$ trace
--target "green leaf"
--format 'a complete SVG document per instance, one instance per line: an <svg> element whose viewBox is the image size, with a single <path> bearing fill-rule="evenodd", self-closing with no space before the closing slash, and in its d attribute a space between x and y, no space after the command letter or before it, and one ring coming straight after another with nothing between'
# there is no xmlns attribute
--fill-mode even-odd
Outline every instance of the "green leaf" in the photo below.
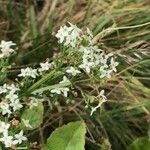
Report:
<svg viewBox="0 0 150 150"><path fill-rule="evenodd" d="M34 91L33 93L37 94L35 93L41 93L45 91L51 90L55 88L65 87L71 85L71 82L67 82L65 83L61 83L48 86L44 87Z"/></svg>
<svg viewBox="0 0 150 150"><path fill-rule="evenodd" d="M144 138L139 138L134 141L128 148L127 150L150 150L150 139L146 137L142 137Z"/></svg>
<svg viewBox="0 0 150 150"><path fill-rule="evenodd" d="M54 70L52 71L44 76L44 77L39 80L30 87L26 92L27 93L31 93L41 86L42 84L49 80L53 80L62 75L63 75L63 72L57 71L57 72Z"/></svg>
<svg viewBox="0 0 150 150"><path fill-rule="evenodd" d="M47 143L44 148L44 150L76 150L84 150L85 141L85 137L86 129L84 122L80 121L76 121L78 122L73 122L63 126L55 130L48 139L47 142Z"/></svg>
<svg viewBox="0 0 150 150"><path fill-rule="evenodd" d="M21 117L22 125L23 123L23 128L29 129L31 130L40 126L40 125L43 121L43 118L44 108L42 103L38 103L38 106L34 107L31 109L30 108L25 110L22 115ZM25 120L29 120L29 124L33 127L31 128L29 128L25 127L25 126L22 120L24 119Z"/></svg>
<svg viewBox="0 0 150 150"><path fill-rule="evenodd" d="M30 9L30 20L32 32L32 36L34 39L37 38L38 34L37 23L35 11L33 4L32 6L31 4Z"/></svg>

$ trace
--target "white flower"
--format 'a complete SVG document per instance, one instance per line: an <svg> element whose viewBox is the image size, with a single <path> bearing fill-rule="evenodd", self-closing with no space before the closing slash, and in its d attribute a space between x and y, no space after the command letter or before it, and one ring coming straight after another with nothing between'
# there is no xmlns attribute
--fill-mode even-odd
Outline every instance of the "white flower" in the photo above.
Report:
<svg viewBox="0 0 150 150"><path fill-rule="evenodd" d="M50 91L52 93L61 94L62 93L66 98L68 95L69 88L65 87L61 87L59 88L55 88ZM65 76L63 76L63 80L59 82L61 84L66 83L70 83L69 79Z"/></svg>
<svg viewBox="0 0 150 150"><path fill-rule="evenodd" d="M111 67L114 72L118 72L117 71L116 67L120 64L117 62L115 62L113 56L111 59Z"/></svg>
<svg viewBox="0 0 150 150"><path fill-rule="evenodd" d="M107 61L108 59L102 57L100 60L100 62L103 68L108 68Z"/></svg>
<svg viewBox="0 0 150 150"><path fill-rule="evenodd" d="M61 94L62 93L66 98L68 95L69 88L65 87L61 87L63 88L56 88L51 90L50 92L53 93Z"/></svg>
<svg viewBox="0 0 150 150"><path fill-rule="evenodd" d="M65 26L61 27L60 28L57 33L56 36L59 40L59 43L63 43L64 41L64 45L74 47L76 46L77 39L79 39L79 36L81 31L77 26L70 23L69 24L70 26L69 27Z"/></svg>
<svg viewBox="0 0 150 150"><path fill-rule="evenodd" d="M0 133L5 133L6 132L7 133L10 126L10 124L0 121Z"/></svg>
<svg viewBox="0 0 150 150"><path fill-rule="evenodd" d="M62 83L70 83L69 79L65 76L63 76L63 80L58 83L64 84Z"/></svg>
<svg viewBox="0 0 150 150"><path fill-rule="evenodd" d="M66 98L68 96L69 88L65 87L66 88L61 88L61 91Z"/></svg>
<svg viewBox="0 0 150 150"><path fill-rule="evenodd" d="M80 71L75 69L75 68L71 66L70 68L65 71L73 76L75 76L80 73L82 73Z"/></svg>
<svg viewBox="0 0 150 150"><path fill-rule="evenodd" d="M19 99L15 99L14 101L11 101L10 105L13 109L13 111L19 110L24 106L20 103Z"/></svg>
<svg viewBox="0 0 150 150"><path fill-rule="evenodd" d="M0 94L4 93L8 93L6 92L11 91L11 93L16 93L14 92L21 90L14 85L14 84L9 85L7 84L2 85L4 86L0 86Z"/></svg>
<svg viewBox="0 0 150 150"><path fill-rule="evenodd" d="M54 89L53 89L49 92L54 93L61 94L61 92L60 88L56 88Z"/></svg>
<svg viewBox="0 0 150 150"><path fill-rule="evenodd" d="M9 104L5 103L6 102L1 102L0 105L0 111L2 111L2 115L8 114L9 116L11 113L10 109Z"/></svg>
<svg viewBox="0 0 150 150"><path fill-rule="evenodd" d="M14 143L17 144L21 144L22 142L27 140L28 139L24 136L23 135L23 130L21 130L20 133L16 134L15 136L16 140L14 140Z"/></svg>
<svg viewBox="0 0 150 150"><path fill-rule="evenodd" d="M36 78L37 75L38 77L37 69L33 69L29 67L25 68L27 69L21 69L21 73L17 76L24 77L29 77Z"/></svg>
<svg viewBox="0 0 150 150"><path fill-rule="evenodd" d="M13 92L10 91L6 96L5 98L11 100L9 101L13 101L17 99L18 97L18 95L13 93Z"/></svg>
<svg viewBox="0 0 150 150"><path fill-rule="evenodd" d="M100 66L100 74L101 72L100 78L104 78L105 77L110 78L112 73L112 70L106 69L102 66L101 68Z"/></svg>
<svg viewBox="0 0 150 150"><path fill-rule="evenodd" d="M92 69L97 68L95 67L100 68L100 78L104 78L105 77L110 78L113 71L117 72L115 71L118 71L116 69L116 65L117 67L118 63L114 61L113 54L111 53L106 54L100 49L96 46L90 46L86 47L80 46L79 52L80 50L83 54L82 59L82 63L78 66L83 69L88 73L90 73ZM111 65L110 63L111 61Z"/></svg>
<svg viewBox="0 0 150 150"><path fill-rule="evenodd" d="M18 88L13 84L9 85L7 85L7 89L11 91L13 93L18 92L16 91L20 91L20 89Z"/></svg>
<svg viewBox="0 0 150 150"><path fill-rule="evenodd" d="M0 86L0 94L6 93L7 91L6 84L2 85L4 86Z"/></svg>
<svg viewBox="0 0 150 150"><path fill-rule="evenodd" d="M30 125L29 120L22 119L24 125L28 128L34 128Z"/></svg>
<svg viewBox="0 0 150 150"><path fill-rule="evenodd" d="M39 68L39 72L45 71L49 70L52 66L52 63L49 63L48 61L44 63L40 63L41 68Z"/></svg>
<svg viewBox="0 0 150 150"><path fill-rule="evenodd" d="M74 25L69 22L67 23L69 23L71 28L73 29L72 32L75 37L78 37L81 31L81 29L80 29L75 25Z"/></svg>
<svg viewBox="0 0 150 150"><path fill-rule="evenodd" d="M100 62L100 59L102 50L100 48L99 50L97 46L93 46L85 47L81 46L83 47L80 47L80 51L83 52L82 61L82 63L78 66L83 69L88 73L90 73L92 68L96 68L94 67L99 66Z"/></svg>
<svg viewBox="0 0 150 150"><path fill-rule="evenodd" d="M94 65L94 62L86 62L88 63L84 63L78 66L83 69L88 73L90 73L91 69Z"/></svg>
<svg viewBox="0 0 150 150"><path fill-rule="evenodd" d="M7 132L4 132L3 135L2 139L1 137L0 140L2 142L3 142L6 148L11 147L13 144L13 137L11 136L9 136Z"/></svg>
<svg viewBox="0 0 150 150"><path fill-rule="evenodd" d="M1 54L0 52L0 58L2 58L9 57L11 53L15 52L14 51L11 47L11 46L16 45L16 44L11 41L5 42L7 41L2 40L0 44L0 50Z"/></svg>
<svg viewBox="0 0 150 150"><path fill-rule="evenodd" d="M60 43L63 43L65 39L68 35L69 33L72 29L72 28L65 26L61 27L60 28L55 36L58 38Z"/></svg>

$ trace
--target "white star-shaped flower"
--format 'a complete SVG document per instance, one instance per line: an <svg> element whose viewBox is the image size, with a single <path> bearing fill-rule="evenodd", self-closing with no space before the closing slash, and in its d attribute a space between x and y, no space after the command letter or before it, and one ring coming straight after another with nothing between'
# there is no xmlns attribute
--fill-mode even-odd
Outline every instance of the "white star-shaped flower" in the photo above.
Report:
<svg viewBox="0 0 150 150"><path fill-rule="evenodd" d="M19 99L15 99L14 101L11 101L10 105L13 109L13 111L19 110L24 106L20 103Z"/></svg>
<svg viewBox="0 0 150 150"><path fill-rule="evenodd" d="M0 133L8 132L8 130L10 126L10 124L0 121Z"/></svg>
<svg viewBox="0 0 150 150"><path fill-rule="evenodd" d="M6 102L2 102L1 101L0 106L2 113L2 115L8 114L9 116L11 113L10 109L9 104L5 103Z"/></svg>
<svg viewBox="0 0 150 150"><path fill-rule="evenodd" d="M25 127L29 128L33 128L32 127L29 122L29 120L22 119L22 121L25 126Z"/></svg>
<svg viewBox="0 0 150 150"><path fill-rule="evenodd" d="M47 71L52 67L52 63L50 63L47 61L44 63L40 63L41 68L39 68L39 72L46 71Z"/></svg>
<svg viewBox="0 0 150 150"><path fill-rule="evenodd" d="M27 140L27 139L23 134L23 130L21 130L20 133L16 134L15 137L14 143L17 144L21 144L22 142Z"/></svg>
<svg viewBox="0 0 150 150"><path fill-rule="evenodd" d="M5 98L11 101L13 101L17 99L18 97L18 95L13 93L13 92L10 91L6 96Z"/></svg>
<svg viewBox="0 0 150 150"><path fill-rule="evenodd" d="M2 85L4 86L0 86L0 94L6 93L7 91L6 84Z"/></svg>
<svg viewBox="0 0 150 150"><path fill-rule="evenodd" d="M7 85L7 89L11 91L11 93L14 93L21 90L18 88L13 84L10 85Z"/></svg>
<svg viewBox="0 0 150 150"><path fill-rule="evenodd" d="M15 51L10 47L16 45L16 44L11 41L7 41L9 42L2 40L0 44L0 58L2 58L9 57L11 54L12 53Z"/></svg>
<svg viewBox="0 0 150 150"><path fill-rule="evenodd" d="M2 139L1 137L0 140L3 144L4 142L5 147L7 148L12 146L13 144L13 137L8 135L8 133L4 132L3 135Z"/></svg>
<svg viewBox="0 0 150 150"><path fill-rule="evenodd" d="M17 76L22 77L29 77L36 78L37 75L38 77L37 69L33 69L30 67L28 67L24 69L21 69L21 73Z"/></svg>

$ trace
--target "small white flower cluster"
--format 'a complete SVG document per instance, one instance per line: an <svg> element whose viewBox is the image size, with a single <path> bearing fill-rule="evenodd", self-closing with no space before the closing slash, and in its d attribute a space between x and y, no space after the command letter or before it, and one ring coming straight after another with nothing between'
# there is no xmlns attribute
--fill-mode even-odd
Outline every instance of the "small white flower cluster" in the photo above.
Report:
<svg viewBox="0 0 150 150"><path fill-rule="evenodd" d="M80 50L81 51L83 52L82 60L82 64L78 66L83 69L88 73L89 73L92 71L90 70L95 68L99 70L100 78L104 78L105 77L110 78L112 73L117 71L116 68L117 67L119 63L114 61L113 55L112 53L106 54L100 49L99 50L97 46L90 46L86 47L81 47Z"/></svg>
<svg viewBox="0 0 150 150"><path fill-rule="evenodd" d="M102 51L102 50L97 48L97 46L93 46L85 47L81 46L80 49L81 52L83 52L82 60L82 64L78 66L83 69L88 73L90 73L91 69L94 68L99 65L100 61L101 55L99 55Z"/></svg>
<svg viewBox="0 0 150 150"><path fill-rule="evenodd" d="M2 40L0 44L0 58L6 58L10 56L14 51L15 50L10 47L16 45L16 44L11 41L7 41L9 42Z"/></svg>
<svg viewBox="0 0 150 150"><path fill-rule="evenodd" d="M60 28L60 29L56 35L56 36L59 40L59 42L64 44L65 45L75 48L75 50L80 50L78 51L82 52L82 61L80 65L78 67L82 69L89 74L91 71L91 70L95 69L95 68L99 70L99 74L100 78L104 78L105 77L110 78L112 74L112 73L117 71L116 68L117 67L119 63L115 61L112 53L105 54L105 52L92 44L92 40L93 36L91 31L87 28L87 30L85 34L75 25L73 25L70 23L69 22L70 26L69 27L65 26ZM70 69L65 72L67 72L72 74L73 76L80 72L81 71L77 71L71 67L70 68ZM88 41L87 42L86 46L82 44L83 42L84 41ZM73 36L73 43L70 41ZM78 41L78 46L77 44ZM71 39L70 37L71 35Z"/></svg>
<svg viewBox="0 0 150 150"><path fill-rule="evenodd" d="M22 77L30 77L34 79L39 75L39 72L41 75L42 72L47 71L53 67L53 63L49 63L47 60L45 63L40 63L40 68L36 69L34 69L30 67L24 68L26 69L21 69L21 73L17 76Z"/></svg>
<svg viewBox="0 0 150 150"><path fill-rule="evenodd" d="M22 90L15 85L17 84L6 84L6 83L1 86L0 87L0 113L2 117L0 121L0 142L2 142L5 146L7 148L20 144L27 139L23 134L23 130L16 134L12 132L11 127L11 123L7 121L13 116L16 116L21 109L25 106L29 106L30 109L37 106L39 102L43 102L44 100L43 96L41 95L33 95L28 97L29 102L27 104L22 98L19 94L21 93L20 90ZM54 62L51 63L50 64L48 60L44 63L39 63L40 67L35 69L29 67L22 69L21 70L20 74L18 74L18 77L23 77L23 79L26 77L31 79L35 79L46 72L53 68L55 66ZM57 88L55 88L50 91L52 95L57 94L61 94L65 97L69 96L68 95L69 89L67 86L63 86L68 82L70 82L68 78L64 76L62 81L58 82L61 86ZM1 46L3 53L4 58L10 56L10 54L14 52L10 47L15 44L11 43L13 42L8 42L4 43L4 40L1 44ZM73 67L70 67L66 72L74 76L80 73L80 71L79 71ZM29 120L21 118L22 124L26 127L32 129L32 127L30 124ZM20 84L22 86L24 86L26 81L22 80ZM14 125L17 126L17 122L14 122ZM3 120L7 120L6 122L2 121ZM20 81L17 78L16 81ZM9 53L6 53L6 49L7 51ZM16 120L16 121L20 122L17 120ZM39 97L41 98L36 98Z"/></svg>
<svg viewBox="0 0 150 150"><path fill-rule="evenodd" d="M20 110L23 106L20 101L18 94L18 93L20 90L19 88L15 86L15 84L5 84L2 86L0 86L0 94L1 98L0 107L0 113L4 116L2 117L6 117L6 115L8 115L7 118L12 114ZM0 142L2 142L5 146L7 148L14 146L15 146L22 143L22 142L27 140L27 139L23 134L23 130L22 130L18 133L17 134L9 135L9 129L11 128L11 124L9 123L3 122L1 119L0 122Z"/></svg>
<svg viewBox="0 0 150 150"><path fill-rule="evenodd" d="M0 113L1 111L2 115L4 115L8 114L8 116L14 112L21 109L23 106L20 102L18 95L18 91L21 90L14 85L14 84L9 85L7 84L2 85L4 86L0 86L0 94L1 94L5 95L3 100L0 103Z"/></svg>
<svg viewBox="0 0 150 150"><path fill-rule="evenodd" d="M61 27L60 28L57 33L56 36L59 40L59 43L63 43L66 47L67 46L75 47L78 40L79 39L81 30L75 25L74 25L69 22L70 27L69 25L69 27L65 26Z"/></svg>
<svg viewBox="0 0 150 150"><path fill-rule="evenodd" d="M11 147L15 145L16 146L17 144L21 144L22 142L27 140L27 139L23 134L23 130L22 130L17 134L13 135L15 136L9 135L8 129L9 131L10 126L11 125L2 121L0 121L0 142L2 142L5 146L7 148Z"/></svg>

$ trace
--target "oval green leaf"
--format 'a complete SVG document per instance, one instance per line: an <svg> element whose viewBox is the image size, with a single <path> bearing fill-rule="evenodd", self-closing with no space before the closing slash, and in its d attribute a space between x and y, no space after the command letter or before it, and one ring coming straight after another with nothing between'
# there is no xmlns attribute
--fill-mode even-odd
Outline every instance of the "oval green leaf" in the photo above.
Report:
<svg viewBox="0 0 150 150"><path fill-rule="evenodd" d="M44 150L85 150L84 146L85 144L85 136L86 130L85 123L81 121L76 121L78 122L72 122L57 129L53 132L49 138L48 137L47 143L44 148Z"/></svg>
<svg viewBox="0 0 150 150"><path fill-rule="evenodd" d="M38 106L34 107L31 109L30 108L25 110L22 115L21 118L22 124L24 129L32 130L33 129L39 127L42 122L43 122L43 118L44 108L42 103L38 103ZM29 120L29 124L30 124L32 128L29 128L24 125L23 120L23 119L25 120Z"/></svg>

